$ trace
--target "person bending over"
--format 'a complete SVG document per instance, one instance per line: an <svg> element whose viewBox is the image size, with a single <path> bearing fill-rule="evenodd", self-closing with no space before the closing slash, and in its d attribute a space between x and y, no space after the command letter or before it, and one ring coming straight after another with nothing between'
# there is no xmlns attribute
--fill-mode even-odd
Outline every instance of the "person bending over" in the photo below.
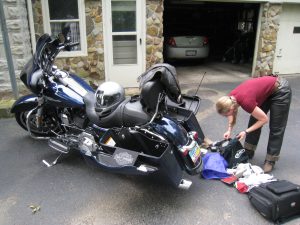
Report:
<svg viewBox="0 0 300 225"><path fill-rule="evenodd" d="M263 167L264 172L267 173L272 171L275 163L279 158L285 130L288 118L292 92L289 84L287 80L273 75L272 75L248 79L239 85L226 96L221 97L216 104L216 109L218 113L228 118L228 129L224 134L224 138L226 139L230 138L233 127L235 124L239 106L244 110L250 114L250 117L247 129L241 132L236 136L241 140L246 136L244 147L250 159L253 158L260 136L262 126L269 121L269 137L266 156ZM267 114L270 110L270 120L267 115Z"/></svg>

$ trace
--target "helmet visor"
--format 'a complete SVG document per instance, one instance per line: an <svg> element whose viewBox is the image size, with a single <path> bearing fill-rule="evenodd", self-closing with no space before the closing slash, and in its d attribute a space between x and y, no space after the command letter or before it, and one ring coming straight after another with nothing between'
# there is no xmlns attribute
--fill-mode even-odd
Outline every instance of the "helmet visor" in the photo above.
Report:
<svg viewBox="0 0 300 225"><path fill-rule="evenodd" d="M97 96L97 104L102 107L107 107L112 105L116 102L117 102L120 97L120 93L117 93L113 95L105 95L103 91L98 91Z"/></svg>

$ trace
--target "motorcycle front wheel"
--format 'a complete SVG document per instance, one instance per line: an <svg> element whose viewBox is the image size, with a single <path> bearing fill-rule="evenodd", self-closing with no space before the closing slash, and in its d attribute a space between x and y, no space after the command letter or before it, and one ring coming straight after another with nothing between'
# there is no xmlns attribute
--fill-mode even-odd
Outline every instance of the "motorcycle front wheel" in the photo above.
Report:
<svg viewBox="0 0 300 225"><path fill-rule="evenodd" d="M36 118L36 111L33 111L29 118L29 124L31 133L37 136L41 136L44 137L49 136L53 136L54 134L55 133L51 132L52 130L57 132L59 129L59 125L55 119L54 119L50 116L46 114L43 115L42 122L40 127L37 127ZM29 111L23 111L21 112L16 112L15 114L15 118L17 122L24 130L28 131L26 122Z"/></svg>

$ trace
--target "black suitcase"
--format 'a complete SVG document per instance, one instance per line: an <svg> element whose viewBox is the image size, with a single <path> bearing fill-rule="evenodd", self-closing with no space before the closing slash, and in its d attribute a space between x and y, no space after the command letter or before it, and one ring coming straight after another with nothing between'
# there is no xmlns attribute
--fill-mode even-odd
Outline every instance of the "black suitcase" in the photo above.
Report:
<svg viewBox="0 0 300 225"><path fill-rule="evenodd" d="M252 188L249 192L248 196L250 201L255 208L259 211L261 215L265 217L265 218L274 222L279 222L293 218L295 216L300 215L300 186L285 180L281 180L279 181L274 181L269 183L261 184L260 186Z"/></svg>

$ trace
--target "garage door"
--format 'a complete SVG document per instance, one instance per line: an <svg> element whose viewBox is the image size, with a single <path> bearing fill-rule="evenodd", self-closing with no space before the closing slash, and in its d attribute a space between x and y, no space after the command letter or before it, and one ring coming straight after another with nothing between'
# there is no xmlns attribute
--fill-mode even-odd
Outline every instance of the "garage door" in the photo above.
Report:
<svg viewBox="0 0 300 225"><path fill-rule="evenodd" d="M287 74L300 73L300 13L300 4L295 5L293 4L287 4L283 5L283 9L282 13L280 17L280 28L278 34L277 45L275 55L273 72L280 74Z"/></svg>

